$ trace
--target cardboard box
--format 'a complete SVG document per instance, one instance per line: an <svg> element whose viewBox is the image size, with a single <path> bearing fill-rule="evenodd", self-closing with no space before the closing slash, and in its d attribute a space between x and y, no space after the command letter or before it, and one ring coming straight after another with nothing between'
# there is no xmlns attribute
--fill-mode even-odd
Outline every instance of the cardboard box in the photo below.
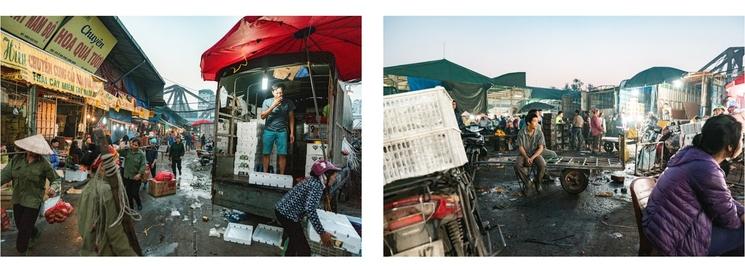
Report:
<svg viewBox="0 0 745 270"><path fill-rule="evenodd" d="M176 181L156 181L153 179L148 180L148 192L151 196L155 197L159 197L174 194L176 193Z"/></svg>
<svg viewBox="0 0 745 270"><path fill-rule="evenodd" d="M12 203L11 205L12 195L12 191L10 187L6 187L8 188L4 188L0 189L0 207L7 209L12 209Z"/></svg>

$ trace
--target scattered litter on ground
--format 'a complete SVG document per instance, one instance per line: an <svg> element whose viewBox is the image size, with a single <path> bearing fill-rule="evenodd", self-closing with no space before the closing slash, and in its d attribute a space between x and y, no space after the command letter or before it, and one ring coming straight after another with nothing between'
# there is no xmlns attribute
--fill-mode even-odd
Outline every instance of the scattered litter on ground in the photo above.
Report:
<svg viewBox="0 0 745 270"><path fill-rule="evenodd" d="M215 237L220 238L224 232L225 230L225 228L211 228L209 231L209 236L211 237Z"/></svg>
<svg viewBox="0 0 745 270"><path fill-rule="evenodd" d="M627 189L628 188L624 187L622 188L621 189L621 193L626 194L627 193Z"/></svg>
<svg viewBox="0 0 745 270"><path fill-rule="evenodd" d="M198 202L194 202L196 203L192 203L190 207L191 207L191 209L201 208L202 204Z"/></svg>
<svg viewBox="0 0 745 270"><path fill-rule="evenodd" d="M623 234L622 234L618 232L615 232L611 234L611 237L615 239L619 239L623 237Z"/></svg>
<svg viewBox="0 0 745 270"><path fill-rule="evenodd" d="M512 201L516 201L518 199L516 198L512 198L508 200Z"/></svg>
<svg viewBox="0 0 745 270"><path fill-rule="evenodd" d="M170 217L178 217L180 216L180 212L179 211L174 209L175 210L172 210L170 215L172 216Z"/></svg>
<svg viewBox="0 0 745 270"><path fill-rule="evenodd" d="M209 217L206 216L202 216L202 221L204 222L208 222L209 221Z"/></svg>
<svg viewBox="0 0 745 270"><path fill-rule="evenodd" d="M605 192L599 192L595 194L598 197L612 197L613 195L613 193L611 192L607 192L607 191Z"/></svg>
<svg viewBox="0 0 745 270"><path fill-rule="evenodd" d="M630 229L638 229L637 227L633 226L628 226L620 225L610 224L605 221L606 220L601 220L601 223L607 226L614 227Z"/></svg>
<svg viewBox="0 0 745 270"><path fill-rule="evenodd" d="M163 226L164 224L165 223L162 223L158 224L152 225L145 229L143 232L145 236L149 236L148 235L149 230L153 228L154 227L159 226Z"/></svg>
<svg viewBox="0 0 745 270"><path fill-rule="evenodd" d="M236 210L223 210L223 215L227 220L229 222L238 222L244 220L246 220L248 217L244 212Z"/></svg>
<svg viewBox="0 0 745 270"><path fill-rule="evenodd" d="M529 243L533 243L545 245L549 245L561 247L572 247L575 245L559 243L552 242L548 242L535 239L526 239L525 242Z"/></svg>

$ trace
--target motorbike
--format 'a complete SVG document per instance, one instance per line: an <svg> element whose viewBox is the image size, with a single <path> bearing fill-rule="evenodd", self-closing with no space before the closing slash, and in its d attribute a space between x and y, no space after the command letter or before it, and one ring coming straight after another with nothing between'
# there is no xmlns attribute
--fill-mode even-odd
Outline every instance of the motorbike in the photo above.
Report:
<svg viewBox="0 0 745 270"><path fill-rule="evenodd" d="M473 164L486 157L487 153L485 138L482 133L485 129L477 125L470 125L462 130L461 136L465 150L468 161L466 165L466 169L468 172L472 172L475 166Z"/></svg>
<svg viewBox="0 0 745 270"><path fill-rule="evenodd" d="M488 223L482 222L478 210L475 191L469 176L461 167L425 176L401 180L388 184L384 188L384 255L389 256L486 256L491 254L491 243L489 235ZM487 252L487 243L489 247Z"/></svg>
<svg viewBox="0 0 745 270"><path fill-rule="evenodd" d="M199 150L201 149L196 150L198 159L201 166L206 166L212 163L213 159L213 152L212 154L213 148L212 143L208 143L204 145L203 149Z"/></svg>

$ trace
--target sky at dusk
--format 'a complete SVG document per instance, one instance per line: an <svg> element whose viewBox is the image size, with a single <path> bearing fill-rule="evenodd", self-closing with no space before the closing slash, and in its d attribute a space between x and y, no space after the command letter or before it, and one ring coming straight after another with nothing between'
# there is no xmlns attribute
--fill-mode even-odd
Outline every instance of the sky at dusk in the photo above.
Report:
<svg viewBox="0 0 745 270"><path fill-rule="evenodd" d="M440 59L444 58L492 78L505 73L521 71L526 72L527 84L533 86L560 88L575 78L594 85L616 85L643 70L655 66L669 66L688 71L697 71L728 47L743 46L745 42L745 17L384 17L384 67Z"/></svg>

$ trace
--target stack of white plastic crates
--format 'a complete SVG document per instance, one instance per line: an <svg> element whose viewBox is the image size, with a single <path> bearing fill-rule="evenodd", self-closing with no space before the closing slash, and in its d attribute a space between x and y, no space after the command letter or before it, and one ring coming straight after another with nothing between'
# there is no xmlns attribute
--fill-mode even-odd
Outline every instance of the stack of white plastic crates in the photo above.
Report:
<svg viewBox="0 0 745 270"><path fill-rule="evenodd" d="M263 123L259 121L253 121L249 122L237 122L237 139L234 168L234 174L247 176L254 171L256 164L261 164L260 141L263 127Z"/></svg>
<svg viewBox="0 0 745 270"><path fill-rule="evenodd" d="M309 245L313 254L324 256L350 256L361 255L361 237L354 228L350 221L348 216L325 211L320 209L316 209L320 221L325 231L331 233L335 242L332 247L326 247L321 244L321 238L309 222L307 226L307 237Z"/></svg>
<svg viewBox="0 0 745 270"><path fill-rule="evenodd" d="M467 159L452 105L452 100L444 88L437 88L415 91L407 93L385 96L384 101L384 175L386 184L396 180L420 176L464 165Z"/></svg>
<svg viewBox="0 0 745 270"><path fill-rule="evenodd" d="M307 144L306 156L305 165L305 175L309 175L312 166L314 162L320 159L324 159L324 152L329 153L326 152L327 148L327 144Z"/></svg>

